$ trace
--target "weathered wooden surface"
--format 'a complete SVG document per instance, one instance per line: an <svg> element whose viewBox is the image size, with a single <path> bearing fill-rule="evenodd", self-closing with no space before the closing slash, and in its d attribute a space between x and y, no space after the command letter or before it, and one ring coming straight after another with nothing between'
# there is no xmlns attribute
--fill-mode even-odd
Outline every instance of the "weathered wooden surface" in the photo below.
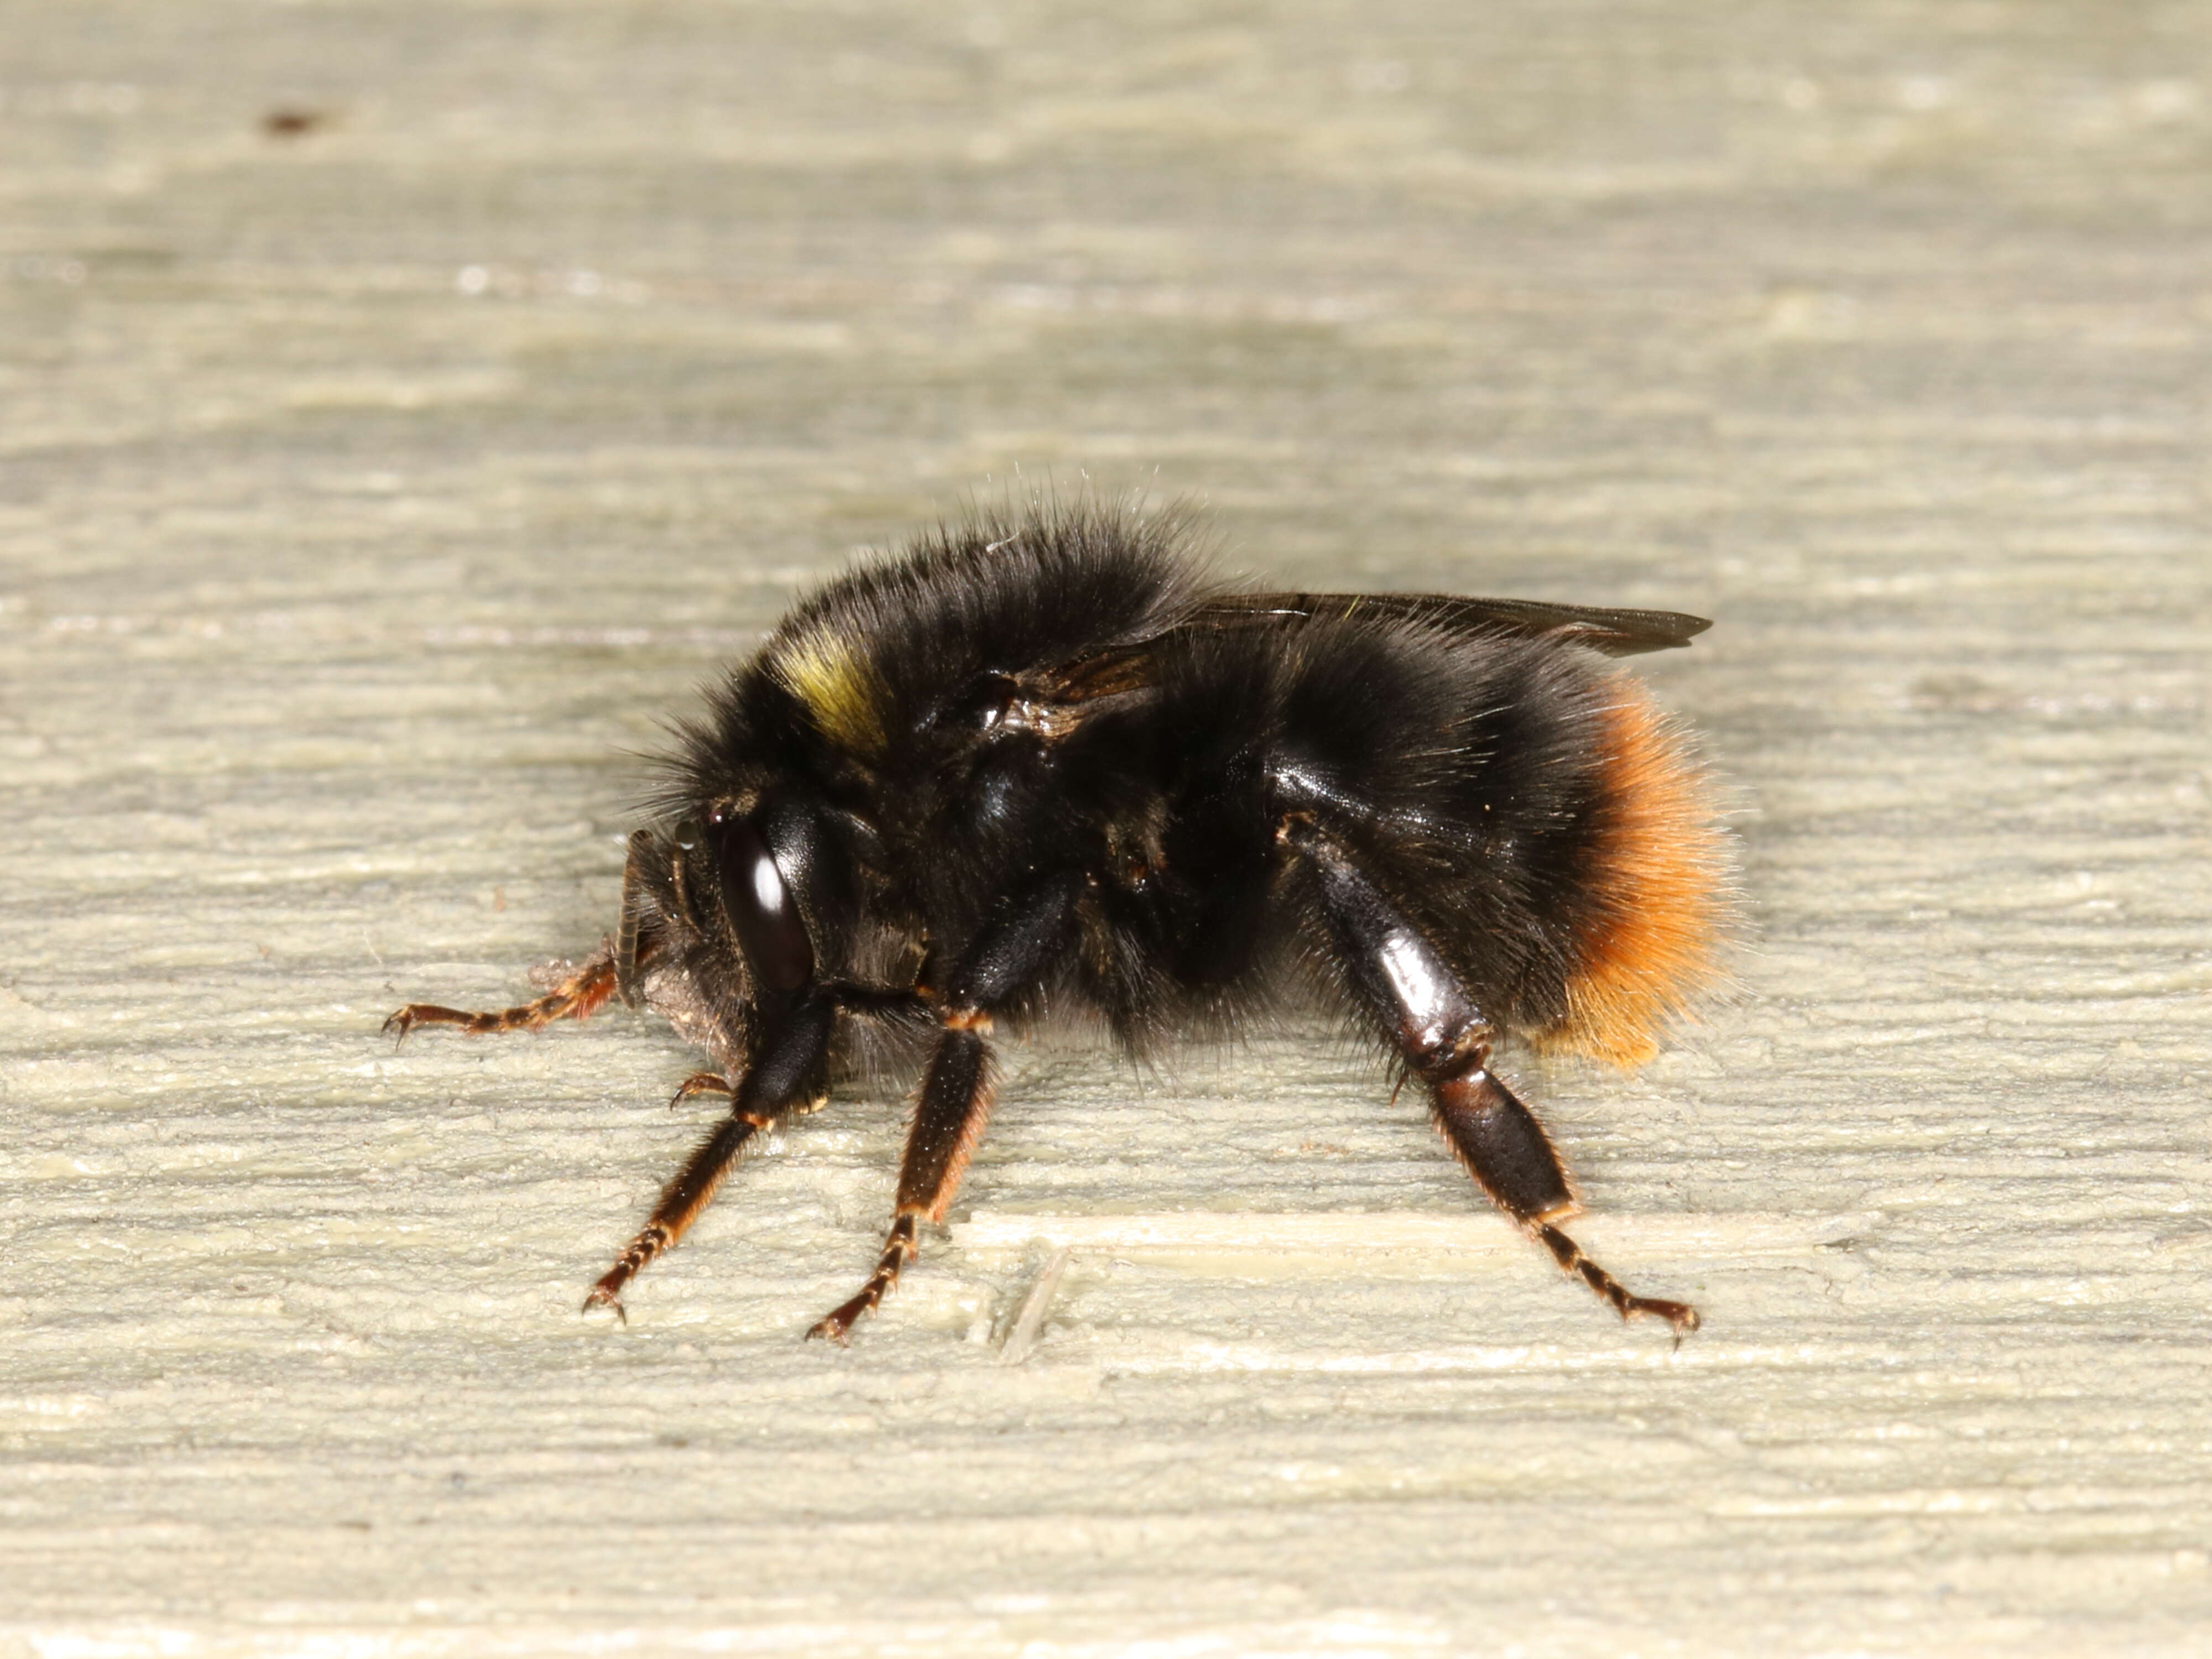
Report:
<svg viewBox="0 0 2212 1659"><path fill-rule="evenodd" d="M2207 386L2212 385L2212 8L2148 5L811 8L631 3L122 4L18 0L0 54L1 941L0 1655L527 1652L2185 1654L2212 1644L2212 1231ZM1611 1319L1484 1213L1420 1121L1352 1056L1291 1035L1141 1079L1074 1048L1020 1055L956 1224L848 1353L798 1340L872 1260L901 1131L896 1098L848 1102L756 1159L613 1329L576 1304L713 1104L665 1109L688 1054L631 1018L491 1046L430 1032L396 1053L376 1021L405 996L490 1000L610 927L638 748L804 581L1021 471L1206 498L1231 561L1297 582L1419 586L1668 605L1721 622L1648 672L1737 784L1752 945L1737 998L1642 1076L1522 1071L1584 1179L1592 1245L1640 1287L1699 1301L1708 1328L1680 1348ZM991 1341L1062 1246L1061 1279L1007 1364Z"/></svg>

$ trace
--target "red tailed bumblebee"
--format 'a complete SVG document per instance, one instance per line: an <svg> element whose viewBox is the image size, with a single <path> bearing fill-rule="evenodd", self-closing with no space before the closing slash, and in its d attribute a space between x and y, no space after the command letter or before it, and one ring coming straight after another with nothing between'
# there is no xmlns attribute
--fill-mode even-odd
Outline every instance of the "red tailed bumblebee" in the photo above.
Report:
<svg viewBox="0 0 2212 1659"><path fill-rule="evenodd" d="M1433 595L1256 592L1212 583L1189 556L1190 519L1098 505L1040 504L939 529L815 591L716 689L667 762L654 824L631 835L616 935L550 995L496 1013L410 1004L386 1023L501 1032L589 1016L611 996L659 1010L716 1062L677 1093L726 1095L732 1104L586 1302L617 1310L627 1281L681 1237L756 1134L823 1105L841 1075L920 1069L889 1239L865 1285L809 1332L837 1340L883 1298L917 1249L917 1223L943 1219L994 1098L994 1042L1060 1008L1094 1012L1132 1054L1175 1036L1218 1035L1301 999L1349 1019L1424 1093L1443 1137L1494 1204L1619 1312L1695 1328L1692 1306L1632 1294L1559 1229L1578 1206L1561 1161L1534 1114L1489 1066L1501 1034L1626 1065L1650 1056L1658 1030L1707 976L1725 905L1726 852L1694 763L1638 684L1600 659L1685 645L1709 623L1677 613Z"/></svg>

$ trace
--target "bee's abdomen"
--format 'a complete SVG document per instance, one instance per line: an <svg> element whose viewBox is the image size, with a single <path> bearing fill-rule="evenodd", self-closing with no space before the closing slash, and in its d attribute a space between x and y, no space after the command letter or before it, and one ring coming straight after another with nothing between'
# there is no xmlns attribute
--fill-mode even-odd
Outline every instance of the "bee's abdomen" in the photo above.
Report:
<svg viewBox="0 0 2212 1659"><path fill-rule="evenodd" d="M1309 628L1294 653L1275 664L1267 771L1275 809L1311 811L1355 851L1372 880L1422 925L1490 1019L1548 1048L1572 1050L1622 1065L1649 1059L1665 1025L1712 975L1716 942L1726 917L1728 856L1698 766L1638 683L1569 644L1436 635L1425 629L1347 623ZM1243 726L1260 719L1246 712L1224 720Z"/></svg>
<svg viewBox="0 0 2212 1659"><path fill-rule="evenodd" d="M1716 952L1727 915L1728 856L1704 779L1680 736L1635 680L1615 675L1606 702L1594 712L1595 789L1573 925L1569 931L1564 1018L1534 1034L1542 1047L1573 1050L1620 1066L1643 1063L1656 1052L1658 1032L1716 975Z"/></svg>

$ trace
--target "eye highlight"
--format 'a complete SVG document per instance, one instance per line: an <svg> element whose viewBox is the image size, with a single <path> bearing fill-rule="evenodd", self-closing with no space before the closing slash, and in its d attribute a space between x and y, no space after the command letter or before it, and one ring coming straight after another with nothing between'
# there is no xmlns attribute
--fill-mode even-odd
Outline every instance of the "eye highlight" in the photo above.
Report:
<svg viewBox="0 0 2212 1659"><path fill-rule="evenodd" d="M708 817L717 842L722 903L727 920L757 984L765 992L791 993L803 987L814 976L815 957L804 920L763 836L750 819L724 817L719 811Z"/></svg>

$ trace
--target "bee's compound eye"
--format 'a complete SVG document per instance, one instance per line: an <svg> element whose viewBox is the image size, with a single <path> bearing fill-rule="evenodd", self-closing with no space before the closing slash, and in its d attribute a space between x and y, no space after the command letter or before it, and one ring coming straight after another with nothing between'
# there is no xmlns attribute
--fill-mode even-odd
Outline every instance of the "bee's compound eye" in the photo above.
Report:
<svg viewBox="0 0 2212 1659"><path fill-rule="evenodd" d="M749 819L732 819L720 825L720 874L725 912L757 981L765 991L787 992L799 988L813 976L814 954L802 916L763 836Z"/></svg>

